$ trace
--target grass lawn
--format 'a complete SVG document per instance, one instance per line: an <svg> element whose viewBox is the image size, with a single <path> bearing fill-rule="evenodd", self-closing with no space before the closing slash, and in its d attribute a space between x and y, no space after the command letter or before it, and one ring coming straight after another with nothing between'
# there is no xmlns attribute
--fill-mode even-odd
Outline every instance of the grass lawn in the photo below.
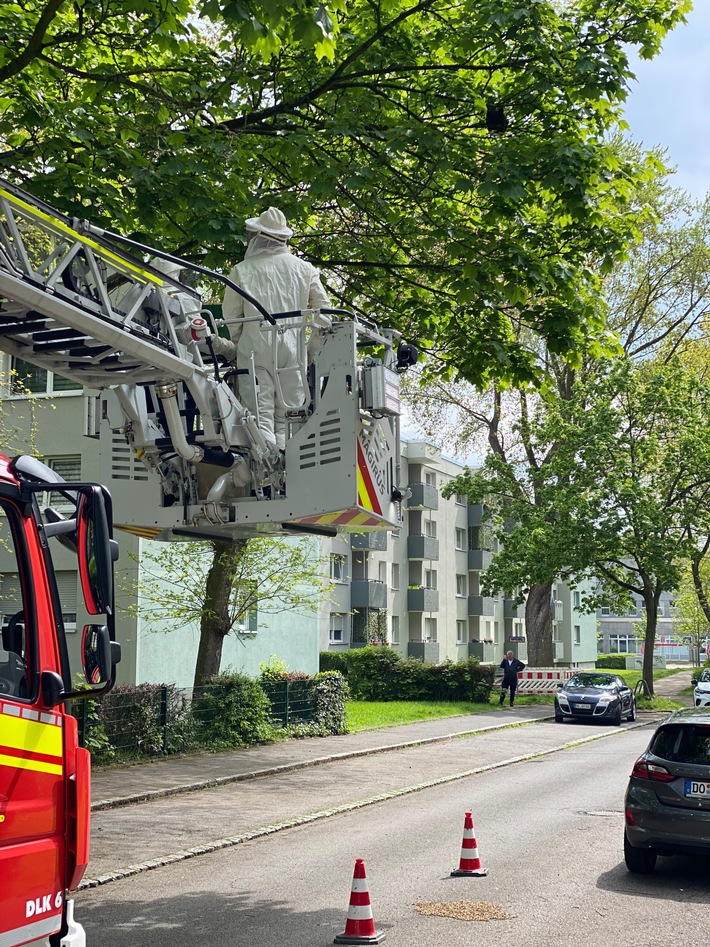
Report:
<svg viewBox="0 0 710 947"><path fill-rule="evenodd" d="M456 702L436 701L428 702L402 701L382 702L346 701L346 710L348 726L351 732L409 723L423 720L481 713L497 705L499 694L498 688L493 688L489 703ZM652 702L639 700L639 709L671 710L682 705L664 698L654 698ZM553 695L516 696L516 705L553 704ZM633 688L641 676L641 672L634 670L612 671L620 675ZM677 669L660 669L655 672L654 680L677 673Z"/></svg>

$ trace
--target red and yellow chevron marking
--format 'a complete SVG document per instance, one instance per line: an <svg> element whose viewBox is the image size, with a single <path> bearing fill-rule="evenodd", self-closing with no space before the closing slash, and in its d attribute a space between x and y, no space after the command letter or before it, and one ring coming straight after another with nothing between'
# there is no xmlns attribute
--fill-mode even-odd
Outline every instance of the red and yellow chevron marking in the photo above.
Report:
<svg viewBox="0 0 710 947"><path fill-rule="evenodd" d="M123 524L114 524L114 528L137 536L141 538L153 540L160 534L164 531L160 528L137 526L131 526Z"/></svg>
<svg viewBox="0 0 710 947"><path fill-rule="evenodd" d="M3 703L0 707L0 766L58 775L63 774L63 754L61 716L54 714L23 707L19 707L15 704Z"/></svg>
<svg viewBox="0 0 710 947"><path fill-rule="evenodd" d="M357 441L357 458L358 470L357 474L358 494L358 502L360 506L382 516L382 510L366 459L359 440Z"/></svg>
<svg viewBox="0 0 710 947"><path fill-rule="evenodd" d="M340 527L362 528L375 527L385 528L388 526L380 518L376 518L369 513L358 508L351 508L330 513L297 518L290 522L310 525Z"/></svg>

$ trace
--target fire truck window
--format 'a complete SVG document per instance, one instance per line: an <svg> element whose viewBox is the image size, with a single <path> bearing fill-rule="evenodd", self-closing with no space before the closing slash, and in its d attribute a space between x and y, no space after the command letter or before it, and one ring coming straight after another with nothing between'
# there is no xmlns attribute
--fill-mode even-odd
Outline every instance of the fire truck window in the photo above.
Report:
<svg viewBox="0 0 710 947"><path fill-rule="evenodd" d="M6 511L0 508L0 697L5 695L21 699L28 699L26 667L27 653L27 643L22 592L19 569L11 530Z"/></svg>

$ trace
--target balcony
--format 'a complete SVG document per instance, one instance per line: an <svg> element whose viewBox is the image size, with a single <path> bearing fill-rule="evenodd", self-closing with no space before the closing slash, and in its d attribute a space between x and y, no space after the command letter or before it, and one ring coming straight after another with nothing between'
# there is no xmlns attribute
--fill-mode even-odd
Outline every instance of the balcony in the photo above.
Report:
<svg viewBox="0 0 710 947"><path fill-rule="evenodd" d="M468 612L469 616L486 616L490 617L494 616L495 598L477 595L472 595L468 597Z"/></svg>
<svg viewBox="0 0 710 947"><path fill-rule="evenodd" d="M351 608L377 608L382 609L386 608L387 602L387 592L386 583L379 581L370 581L356 580L351 582Z"/></svg>
<svg viewBox="0 0 710 947"><path fill-rule="evenodd" d="M482 504L468 504L468 526L479 526L487 521L487 514Z"/></svg>
<svg viewBox="0 0 710 947"><path fill-rule="evenodd" d="M484 571L490 567L493 553L491 551L482 549L468 549L468 567L469 571Z"/></svg>
<svg viewBox="0 0 710 947"><path fill-rule="evenodd" d="M407 554L409 559L420 560L439 560L439 540L434 537L422 535L409 535L407 538Z"/></svg>
<svg viewBox="0 0 710 947"><path fill-rule="evenodd" d="M524 603L518 604L515 600L506 598L504 601L504 619L523 619L525 616L525 607Z"/></svg>
<svg viewBox="0 0 710 947"><path fill-rule="evenodd" d="M423 661L427 663L439 664L439 644L436 642L409 642L407 648L407 656L411 658L415 658Z"/></svg>
<svg viewBox="0 0 710 947"><path fill-rule="evenodd" d="M478 658L481 663L492 663L495 659L495 645L493 642L475 641L470 641L468 645L468 656Z"/></svg>
<svg viewBox="0 0 710 947"><path fill-rule="evenodd" d="M562 601L557 600L552 603L551 604L552 617L553 621L562 621L564 617L564 607Z"/></svg>
<svg viewBox="0 0 710 947"><path fill-rule="evenodd" d="M418 587L408 589L407 607L409 612L429 612L438 611L439 607L439 595L438 590Z"/></svg>
<svg viewBox="0 0 710 947"><path fill-rule="evenodd" d="M407 509L413 509L422 508L432 510L438 510L438 502L439 498L438 489L430 484L422 483L412 483L408 485L411 491L411 495L407 501Z"/></svg>
<svg viewBox="0 0 710 947"><path fill-rule="evenodd" d="M359 550L382 551L387 551L387 537L388 535L386 531L373 530L365 533L355 533L351 534L351 548Z"/></svg>

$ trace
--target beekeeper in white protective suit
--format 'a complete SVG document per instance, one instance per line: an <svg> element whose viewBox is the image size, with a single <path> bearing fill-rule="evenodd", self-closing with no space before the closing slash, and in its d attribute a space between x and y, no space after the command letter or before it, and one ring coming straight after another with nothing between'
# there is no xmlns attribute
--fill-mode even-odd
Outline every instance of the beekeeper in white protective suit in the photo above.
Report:
<svg viewBox="0 0 710 947"><path fill-rule="evenodd" d="M258 384L257 393L260 430L270 447L284 450L286 438L286 411L306 406L305 364L299 364L299 334L304 332L303 327L295 328L296 319L278 320L274 328L261 317L255 307L233 290L227 287L223 302L223 317L229 326L231 341L212 336L214 351L236 362L238 369L250 369L252 352ZM259 215L246 221L248 243L243 260L232 269L228 277L253 297L271 314L291 311L318 310L332 306L320 281L318 270L310 263L292 254L287 242L293 234L282 211L273 206ZM250 383L240 385L240 397L247 408L255 410L249 402ZM314 321L320 329L331 325L330 317L320 314ZM234 325L232 321L256 316L258 321L247 321L242 325ZM275 367L279 369L277 383ZM305 345L300 350L305 356Z"/></svg>

